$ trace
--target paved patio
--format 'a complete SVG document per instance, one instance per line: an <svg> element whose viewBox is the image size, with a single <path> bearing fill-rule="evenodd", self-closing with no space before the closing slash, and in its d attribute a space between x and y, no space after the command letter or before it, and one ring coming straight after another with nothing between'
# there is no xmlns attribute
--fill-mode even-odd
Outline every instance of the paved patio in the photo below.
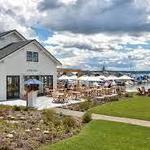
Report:
<svg viewBox="0 0 150 150"><path fill-rule="evenodd" d="M38 97L36 101L36 108L39 110L50 108L60 107L62 106L66 106L72 104L83 102L85 100L81 99L80 101L78 100L69 100L68 103L61 104L59 103L55 103L51 102L54 100L50 97L42 96L43 97ZM18 99L16 100L12 100L0 102L0 105L6 105L15 106L13 105L20 106L26 106L26 101L24 100Z"/></svg>

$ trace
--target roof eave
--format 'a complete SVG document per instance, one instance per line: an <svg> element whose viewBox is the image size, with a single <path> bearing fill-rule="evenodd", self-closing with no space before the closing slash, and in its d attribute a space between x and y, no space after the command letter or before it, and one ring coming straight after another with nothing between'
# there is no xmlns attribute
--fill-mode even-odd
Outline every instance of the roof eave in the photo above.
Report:
<svg viewBox="0 0 150 150"><path fill-rule="evenodd" d="M47 54L53 61L57 66L62 66L62 63L57 59L45 48L44 47L44 46L39 43L36 39L32 40L35 41L37 43L38 43L39 46L43 49L44 49Z"/></svg>

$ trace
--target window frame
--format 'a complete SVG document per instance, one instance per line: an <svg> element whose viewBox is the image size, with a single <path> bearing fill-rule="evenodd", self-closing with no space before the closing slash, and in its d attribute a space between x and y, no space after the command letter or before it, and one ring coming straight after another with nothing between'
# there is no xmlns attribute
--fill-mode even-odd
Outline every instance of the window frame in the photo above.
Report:
<svg viewBox="0 0 150 150"><path fill-rule="evenodd" d="M31 62L32 62L32 51L27 51L26 54L26 61Z"/></svg>
<svg viewBox="0 0 150 150"><path fill-rule="evenodd" d="M39 60L38 52L32 52L32 61L34 62L38 62Z"/></svg>
<svg viewBox="0 0 150 150"><path fill-rule="evenodd" d="M38 52L30 51L26 51L26 61L29 62L39 62L39 53Z"/></svg>

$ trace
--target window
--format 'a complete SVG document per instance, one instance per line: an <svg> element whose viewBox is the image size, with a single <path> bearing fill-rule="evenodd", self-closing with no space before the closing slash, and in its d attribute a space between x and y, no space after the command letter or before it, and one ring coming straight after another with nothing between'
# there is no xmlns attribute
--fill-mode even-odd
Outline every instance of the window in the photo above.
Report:
<svg viewBox="0 0 150 150"><path fill-rule="evenodd" d="M38 62L38 53L37 52L33 52L33 62Z"/></svg>
<svg viewBox="0 0 150 150"><path fill-rule="evenodd" d="M28 51L27 52L27 61L32 61L32 52Z"/></svg>
<svg viewBox="0 0 150 150"><path fill-rule="evenodd" d="M27 51L27 61L36 62L38 62L38 52L35 52Z"/></svg>

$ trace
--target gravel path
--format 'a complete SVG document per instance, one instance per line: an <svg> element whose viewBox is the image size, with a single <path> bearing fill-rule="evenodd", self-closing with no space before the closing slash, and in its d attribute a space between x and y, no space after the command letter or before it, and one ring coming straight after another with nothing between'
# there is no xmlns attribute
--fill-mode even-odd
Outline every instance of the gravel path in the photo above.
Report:
<svg viewBox="0 0 150 150"><path fill-rule="evenodd" d="M126 118L118 117L109 116L97 114L92 114L92 119L95 120L102 120L109 121L120 122L129 124L142 126L146 127L150 127L150 121L141 120L137 119ZM55 108L55 110L57 113L61 113L65 115L77 117L81 117L83 116L85 112L74 111L66 109L59 108Z"/></svg>

